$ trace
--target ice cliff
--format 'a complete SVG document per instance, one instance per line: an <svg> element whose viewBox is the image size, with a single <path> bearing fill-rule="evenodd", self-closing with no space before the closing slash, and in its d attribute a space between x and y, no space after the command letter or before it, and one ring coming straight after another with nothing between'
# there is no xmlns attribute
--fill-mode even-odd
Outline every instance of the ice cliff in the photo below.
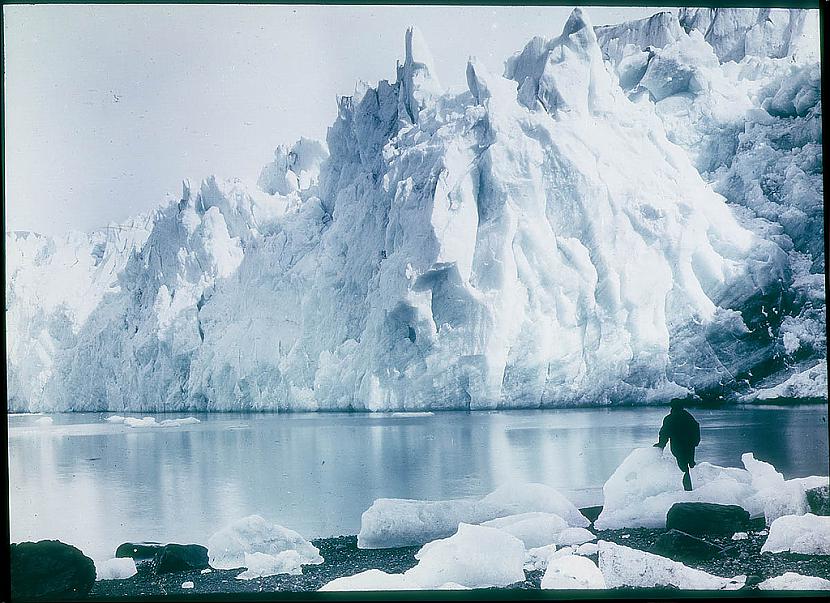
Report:
<svg viewBox="0 0 830 603"><path fill-rule="evenodd" d="M727 199L733 212L743 226L774 245L787 256L777 285L759 288L749 300L724 302L739 311L750 332L736 342L713 330L708 363L699 359L697 366L726 366L736 382L763 388L780 384L785 376L813 370L826 356L824 270L822 120L817 11L780 9L681 9L677 15L665 12L641 21L597 28L597 36L609 65L629 97L651 105L666 129L670 140L685 149L704 179ZM804 396L826 399L827 385L819 383ZM677 355L689 353L678 339Z"/></svg>
<svg viewBox="0 0 830 603"><path fill-rule="evenodd" d="M159 410L496 408L655 402L687 392L724 396L759 384L768 388L825 357L818 54L808 52L810 14L728 10L664 12L644 21L594 29L583 11L576 9L557 38L535 38L506 62L505 76L490 74L473 58L466 65L468 92L446 93L419 30L408 29L395 83L359 84L352 96L341 98L325 144L307 139L277 150L252 191L237 181L184 183L182 193L138 228L54 240L34 235L6 234L9 409ZM739 50L728 29L747 41Z"/></svg>

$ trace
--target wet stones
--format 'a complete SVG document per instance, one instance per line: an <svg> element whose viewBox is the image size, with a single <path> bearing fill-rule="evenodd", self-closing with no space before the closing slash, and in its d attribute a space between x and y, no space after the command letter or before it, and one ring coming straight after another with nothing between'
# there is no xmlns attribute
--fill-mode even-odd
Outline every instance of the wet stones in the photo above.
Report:
<svg viewBox="0 0 830 603"><path fill-rule="evenodd" d="M96 574L94 562L75 547L56 540L45 540L37 542L26 542L10 545L10 573L12 598L39 598L51 600L65 598L77 598L86 595L94 585Z"/></svg>
<svg viewBox="0 0 830 603"><path fill-rule="evenodd" d="M723 552L722 547L675 529L671 529L660 536L650 550L656 554L680 561L690 561L708 559L715 557Z"/></svg>

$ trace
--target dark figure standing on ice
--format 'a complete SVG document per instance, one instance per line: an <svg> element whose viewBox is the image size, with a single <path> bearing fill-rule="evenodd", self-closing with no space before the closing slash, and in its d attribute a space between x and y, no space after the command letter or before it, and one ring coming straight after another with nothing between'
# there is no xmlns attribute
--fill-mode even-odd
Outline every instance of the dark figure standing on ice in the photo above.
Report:
<svg viewBox="0 0 830 603"><path fill-rule="evenodd" d="M696 447L700 442L700 431L699 424L689 412L684 409L681 400L672 401L670 414L664 418L659 434L659 442L653 445L662 449L670 439L670 449L677 461L679 467L684 474L682 483L686 491L692 490L691 480L689 470L695 466L694 456Z"/></svg>

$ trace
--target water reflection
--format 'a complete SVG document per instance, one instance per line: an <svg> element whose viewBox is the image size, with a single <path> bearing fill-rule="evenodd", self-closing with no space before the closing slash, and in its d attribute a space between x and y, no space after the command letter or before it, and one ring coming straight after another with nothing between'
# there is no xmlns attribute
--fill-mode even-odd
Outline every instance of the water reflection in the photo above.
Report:
<svg viewBox="0 0 830 603"><path fill-rule="evenodd" d="M598 502L599 488L632 448L653 444L666 409L638 408L421 414L410 416L237 414L201 415L202 423L173 429L132 429L103 422L104 414L55 415L52 428L37 428L34 416L9 416L11 540L57 538L75 544L95 558L109 558L118 544L129 539L204 542L222 525L253 512L312 537L358 532L361 513L378 497L442 499L482 495L510 480L542 482L568 492L578 505ZM790 477L828 474L827 407L814 406L797 408L767 407L693 411L703 427L698 459L729 466L740 466L740 453L751 450Z"/></svg>

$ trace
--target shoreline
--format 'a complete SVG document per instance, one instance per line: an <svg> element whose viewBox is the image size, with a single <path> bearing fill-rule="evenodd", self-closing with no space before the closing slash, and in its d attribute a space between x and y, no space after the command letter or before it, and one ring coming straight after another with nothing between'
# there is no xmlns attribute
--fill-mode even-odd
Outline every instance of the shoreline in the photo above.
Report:
<svg viewBox="0 0 830 603"><path fill-rule="evenodd" d="M353 575L369 569L377 569L390 573L401 573L416 565L415 555L421 546L381 549L358 549L356 535L311 540L325 560L323 564L303 566L303 575L284 574L249 580L236 579L243 569L202 571L196 570L156 575L150 562L137 563L138 574L123 580L96 581L88 596L78 600L93 601L122 600L148 600L158 598L211 598L278 597L288 593L293 597L304 594L311 596L323 585L336 578ZM711 535L701 537L722 549L720 554L699 561L683 560L684 565L718 576L730 578L743 574L748 577L746 586L738 591L717 591L718 596L773 596L806 591L760 591L756 585L761 581L791 572L820 577L830 576L830 556L759 552L766 539L766 527L761 519L754 522L746 540L732 540L731 535ZM649 552L659 536L668 530L643 528L612 530L596 530L592 525L599 508L580 509L592 522L590 530L598 539ZM489 593L499 599L498 593L513 593L517 590L536 591L536 595L545 595L539 588L545 570L525 570L525 580L502 588L477 589L472 592ZM701 596L707 591L686 591L656 588L652 589L613 589L589 592L598 598L638 592L647 597L658 598L661 592L674 596L685 593L689 596ZM568 592L584 597L589 593L584 591L561 591L567 597ZM193 582L193 589L182 589L182 583ZM586 556L596 564L598 558L595 554ZM428 591L415 591L409 595L413 597ZM442 596L446 594L453 596L451 592L440 591ZM335 596L347 596L344 592Z"/></svg>

